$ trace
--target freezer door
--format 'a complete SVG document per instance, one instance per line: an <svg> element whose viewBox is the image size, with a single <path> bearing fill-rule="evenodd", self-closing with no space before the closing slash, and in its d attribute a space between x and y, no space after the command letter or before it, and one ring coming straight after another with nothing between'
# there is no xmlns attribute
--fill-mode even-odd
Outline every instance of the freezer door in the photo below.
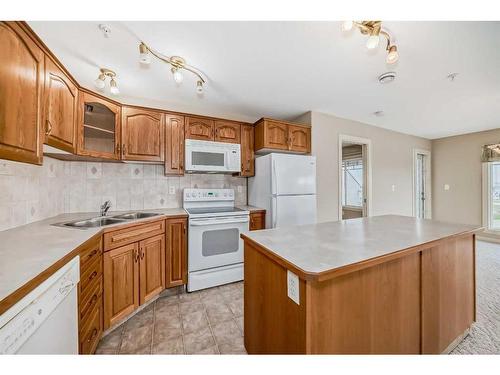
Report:
<svg viewBox="0 0 500 375"><path fill-rule="evenodd" d="M295 196L277 196L272 198L272 214L271 227L274 228L295 225L311 224L316 222L316 195L299 195Z"/></svg>
<svg viewBox="0 0 500 375"><path fill-rule="evenodd" d="M313 156L278 154L272 154L272 172L272 195L284 195L295 194L299 195L306 194L316 194L316 158Z"/></svg>

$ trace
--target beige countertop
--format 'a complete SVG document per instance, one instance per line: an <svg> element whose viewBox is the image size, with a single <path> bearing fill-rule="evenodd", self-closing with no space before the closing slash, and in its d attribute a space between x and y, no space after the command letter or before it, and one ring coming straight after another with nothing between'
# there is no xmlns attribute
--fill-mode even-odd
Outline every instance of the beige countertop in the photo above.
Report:
<svg viewBox="0 0 500 375"><path fill-rule="evenodd" d="M265 211L265 209L256 207L255 206L247 205L239 205L235 207L242 209L242 210L246 210L250 212L261 211Z"/></svg>
<svg viewBox="0 0 500 375"><path fill-rule="evenodd" d="M242 234L243 239L248 238L291 265L307 274L319 274L324 273L410 248L443 238L463 233L480 230L480 226L455 224L403 216L390 215L372 217L281 228L256 231Z"/></svg>
<svg viewBox="0 0 500 375"><path fill-rule="evenodd" d="M76 214L63 214L47 219L0 232L0 305L3 300L87 241L103 230L133 223L145 222L161 218L161 216L156 216L152 218L125 221L121 223L98 228L78 229L51 225L58 223L95 217L100 215L96 213L78 213ZM175 216L188 216L182 208L171 209L139 210L143 212L156 212L166 217ZM109 212L107 216L124 213L126 212Z"/></svg>

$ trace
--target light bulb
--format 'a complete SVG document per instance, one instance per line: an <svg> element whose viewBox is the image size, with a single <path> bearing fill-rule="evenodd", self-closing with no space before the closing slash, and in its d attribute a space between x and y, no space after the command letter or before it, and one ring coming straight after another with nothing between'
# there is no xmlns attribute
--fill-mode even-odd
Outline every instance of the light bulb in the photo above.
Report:
<svg viewBox="0 0 500 375"><path fill-rule="evenodd" d="M172 68L172 70L174 81L178 84L182 83L183 79L183 75L178 68Z"/></svg>
<svg viewBox="0 0 500 375"><path fill-rule="evenodd" d="M366 43L366 47L369 49L374 49L379 45L379 41L380 39L379 35L370 35Z"/></svg>
<svg viewBox="0 0 500 375"><path fill-rule="evenodd" d="M198 95L204 94L203 93L203 85L202 81L197 81L197 85L196 90Z"/></svg>
<svg viewBox="0 0 500 375"><path fill-rule="evenodd" d="M101 90L105 87L105 75L101 73L98 78L94 81L95 87Z"/></svg>
<svg viewBox="0 0 500 375"><path fill-rule="evenodd" d="M141 64L143 64L147 65L151 63L150 55L147 46L143 43L142 42L139 46L140 56L139 60Z"/></svg>
<svg viewBox="0 0 500 375"><path fill-rule="evenodd" d="M389 47L388 54L386 58L386 62L389 64L392 64L398 61L399 57L398 50L397 52L397 47L394 45L393 45Z"/></svg>
<svg viewBox="0 0 500 375"><path fill-rule="evenodd" d="M342 24L342 31L346 32L351 30L353 26L353 21L344 21Z"/></svg>
<svg viewBox="0 0 500 375"><path fill-rule="evenodd" d="M111 94L116 95L120 94L119 93L119 89L118 89L116 81L113 79L111 79L110 84L110 90Z"/></svg>

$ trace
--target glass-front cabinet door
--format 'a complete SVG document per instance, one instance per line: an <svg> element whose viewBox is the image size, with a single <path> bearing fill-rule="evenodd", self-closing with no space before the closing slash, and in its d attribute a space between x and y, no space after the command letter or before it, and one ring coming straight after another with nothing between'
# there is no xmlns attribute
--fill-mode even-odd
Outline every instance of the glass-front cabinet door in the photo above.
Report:
<svg viewBox="0 0 500 375"><path fill-rule="evenodd" d="M79 131L78 154L109 159L120 159L120 113L121 111L120 106L101 98L85 92L80 95L79 122Z"/></svg>

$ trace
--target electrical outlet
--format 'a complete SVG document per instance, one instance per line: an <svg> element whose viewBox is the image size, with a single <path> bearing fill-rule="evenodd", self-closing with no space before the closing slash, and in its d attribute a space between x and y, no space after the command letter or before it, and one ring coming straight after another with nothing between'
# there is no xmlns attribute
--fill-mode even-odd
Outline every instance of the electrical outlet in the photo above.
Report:
<svg viewBox="0 0 500 375"><path fill-rule="evenodd" d="M300 305L299 283L299 279L297 275L288 270L287 273L287 293L288 297L294 301L297 305Z"/></svg>
<svg viewBox="0 0 500 375"><path fill-rule="evenodd" d="M242 186L238 186L237 189L238 193L242 193L243 189Z"/></svg>
<svg viewBox="0 0 500 375"><path fill-rule="evenodd" d="M446 184L444 186L444 190L446 191L450 190L450 185Z"/></svg>
<svg viewBox="0 0 500 375"><path fill-rule="evenodd" d="M176 186L169 186L169 194L171 195L175 195L176 190L175 187Z"/></svg>

